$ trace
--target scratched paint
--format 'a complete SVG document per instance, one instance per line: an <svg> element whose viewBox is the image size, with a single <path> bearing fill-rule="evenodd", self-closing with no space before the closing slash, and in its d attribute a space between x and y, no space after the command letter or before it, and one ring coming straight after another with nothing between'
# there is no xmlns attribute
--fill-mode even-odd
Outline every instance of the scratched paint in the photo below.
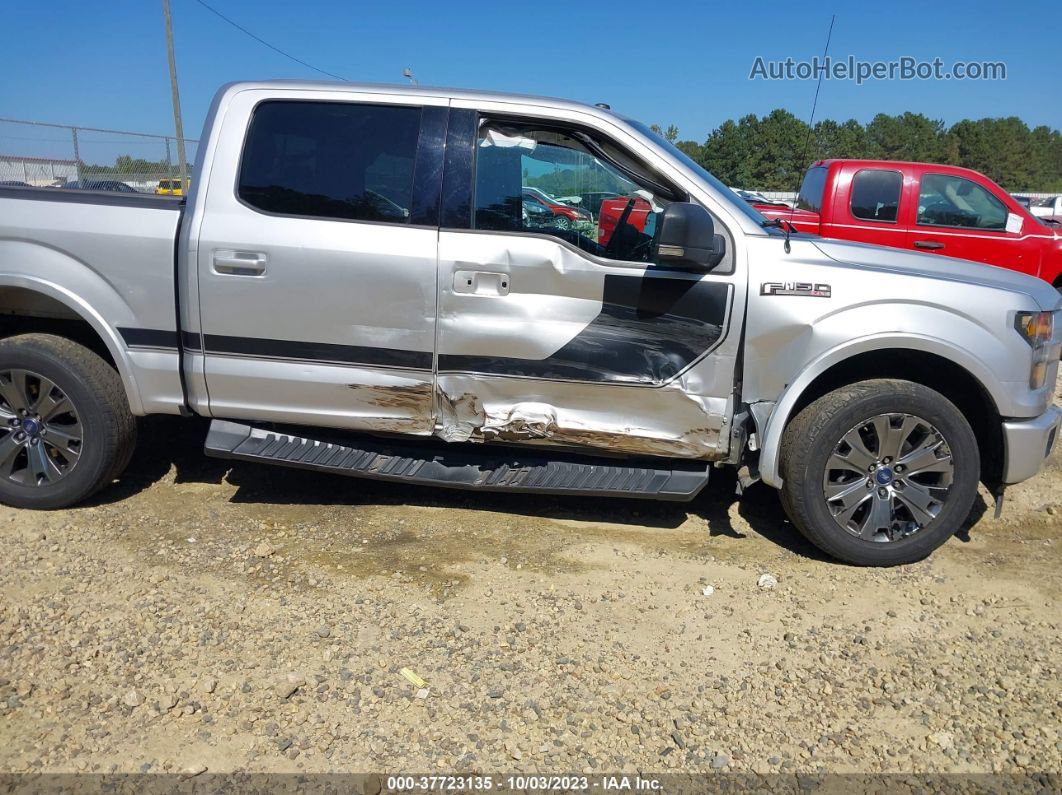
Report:
<svg viewBox="0 0 1062 795"><path fill-rule="evenodd" d="M547 445L639 455L710 459L720 457L720 427L706 411L694 412L698 424L686 431L671 434L660 430L633 426L621 416L614 417L611 422L602 421L598 415L588 413L583 415L539 401L526 401L495 408L493 402L488 409L478 396L468 393L452 396L440 391L438 395L439 415L435 434L450 442L526 442L532 445Z"/></svg>

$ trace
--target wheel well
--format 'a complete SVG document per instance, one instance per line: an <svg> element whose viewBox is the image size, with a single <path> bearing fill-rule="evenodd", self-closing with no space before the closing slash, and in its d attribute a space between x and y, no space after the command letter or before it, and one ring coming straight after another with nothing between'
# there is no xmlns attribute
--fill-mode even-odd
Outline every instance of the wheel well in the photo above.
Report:
<svg viewBox="0 0 1062 795"><path fill-rule="evenodd" d="M971 425L978 442L982 465L981 478L992 490L1001 483L1003 456L1003 440L1000 416L992 398L976 378L955 362L931 353L907 349L890 349L859 354L836 364L819 375L804 391L787 419L787 424L805 407L823 395L845 385L873 378L893 378L915 382L941 393L957 407Z"/></svg>
<svg viewBox="0 0 1062 795"><path fill-rule="evenodd" d="M22 288L4 287L0 289L0 339L24 333L48 333L67 338L88 348L105 360L111 367L117 369L116 363L103 339L91 325L63 303L42 293Z"/></svg>

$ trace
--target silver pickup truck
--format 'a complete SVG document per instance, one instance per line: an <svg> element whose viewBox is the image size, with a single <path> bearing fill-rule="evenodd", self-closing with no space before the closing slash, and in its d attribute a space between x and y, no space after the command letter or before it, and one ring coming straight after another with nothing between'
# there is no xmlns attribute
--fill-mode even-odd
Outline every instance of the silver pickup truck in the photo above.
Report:
<svg viewBox="0 0 1062 795"><path fill-rule="evenodd" d="M212 417L204 449L210 455L378 479L470 489L689 500L703 488L713 467L736 466L739 486L761 479L778 490L795 527L830 555L860 565L889 565L920 559L945 541L970 515L980 480L995 493L1036 473L1054 442L1061 414L1052 402L1060 345L1059 294L1037 278L969 262L797 235L765 219L674 146L605 106L495 93L305 82L228 84L213 99L187 199L16 187L0 188L0 501L25 508L58 508L76 503L122 474L135 442L135 416L158 413Z"/></svg>

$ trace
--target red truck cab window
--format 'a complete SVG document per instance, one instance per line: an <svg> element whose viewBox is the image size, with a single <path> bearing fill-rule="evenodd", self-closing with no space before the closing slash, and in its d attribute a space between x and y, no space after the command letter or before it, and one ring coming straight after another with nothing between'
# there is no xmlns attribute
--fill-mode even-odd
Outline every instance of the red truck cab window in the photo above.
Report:
<svg viewBox="0 0 1062 795"><path fill-rule="evenodd" d="M1041 239L1036 233L1041 232L1025 214L1009 210L1003 200L979 182L954 174L931 173L927 171L922 174L919 182L916 213L910 236L912 247L948 256L1003 266L1052 279L1053 274L1041 272Z"/></svg>
<svg viewBox="0 0 1062 795"><path fill-rule="evenodd" d="M893 223L897 222L900 200L903 184L903 176L899 171L875 169L862 169L854 175L851 189L850 210L853 218L870 221Z"/></svg>
<svg viewBox="0 0 1062 795"><path fill-rule="evenodd" d="M806 173L797 198L797 209L805 210L817 213L821 212L828 169L824 166L812 166Z"/></svg>
<svg viewBox="0 0 1062 795"><path fill-rule="evenodd" d="M919 225L958 227L987 230L1005 230L1007 221L1007 210L1004 204L982 187L972 181L958 176L927 173L922 177L919 198L917 221Z"/></svg>

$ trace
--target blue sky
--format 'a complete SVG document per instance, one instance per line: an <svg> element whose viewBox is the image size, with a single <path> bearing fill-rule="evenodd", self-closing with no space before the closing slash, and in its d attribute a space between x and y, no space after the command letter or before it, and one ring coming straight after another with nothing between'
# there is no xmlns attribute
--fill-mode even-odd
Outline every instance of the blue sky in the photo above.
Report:
<svg viewBox="0 0 1062 795"><path fill-rule="evenodd" d="M310 63L353 80L403 83L402 68L410 65L422 84L508 90L610 103L614 109L650 123L677 124L681 137L701 141L722 121L783 106L806 120L814 91L813 81L752 82L747 78L755 57L808 59L821 53L831 13L838 13L830 55L871 60L900 58L1005 61L1009 78L998 82L824 82L817 117L866 121L878 113L920 112L950 123L968 117L1017 115L1030 124L1062 128L1062 90L1058 81L1060 12L1055 0L1008 7L997 2L934 3L898 1L869 4L658 2L448 2L363 3L356 0L305 0L297 3L260 0L208 0L214 7L268 41ZM160 0L58 1L11 3L5 11L4 47L0 50L0 116L161 133L173 132ZM192 0L172 0L178 67L187 136L197 138L212 94L220 83L238 79L319 77L241 34Z"/></svg>

